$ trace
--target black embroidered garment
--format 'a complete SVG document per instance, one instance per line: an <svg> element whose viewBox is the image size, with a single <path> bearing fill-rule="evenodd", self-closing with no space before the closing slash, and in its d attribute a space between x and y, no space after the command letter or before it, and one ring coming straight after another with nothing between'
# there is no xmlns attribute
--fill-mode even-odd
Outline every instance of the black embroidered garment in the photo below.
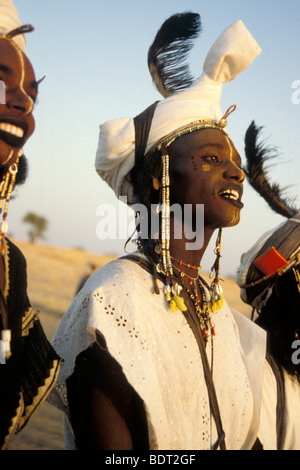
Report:
<svg viewBox="0 0 300 470"><path fill-rule="evenodd" d="M4 260L5 264L5 286L4 295L6 299L8 314L8 326L11 331L11 350L12 354L5 364L0 364L0 449L4 449L11 434L20 431L25 425L36 408L44 401L54 385L60 368L60 360L45 335L36 312L31 308L27 293L27 284L26 261L20 250L10 241L6 239Z"/></svg>

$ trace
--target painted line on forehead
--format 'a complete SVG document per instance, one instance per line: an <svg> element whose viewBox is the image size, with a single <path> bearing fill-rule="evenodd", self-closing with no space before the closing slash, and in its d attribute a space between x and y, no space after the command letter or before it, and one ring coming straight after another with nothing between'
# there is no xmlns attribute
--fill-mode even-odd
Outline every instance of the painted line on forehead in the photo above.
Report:
<svg viewBox="0 0 300 470"><path fill-rule="evenodd" d="M23 94L27 96L31 104L28 110L25 114L27 115L31 113L33 109L34 103L33 99L28 94L25 90L24 88L25 74L25 64L24 57L21 51L17 45L16 46L12 40L11 43L15 49L19 58L21 66L21 75L20 88L23 93Z"/></svg>
<svg viewBox="0 0 300 470"><path fill-rule="evenodd" d="M233 158L233 148L229 139L228 136L225 135L225 138L228 144L230 151L230 160L234 159Z"/></svg>

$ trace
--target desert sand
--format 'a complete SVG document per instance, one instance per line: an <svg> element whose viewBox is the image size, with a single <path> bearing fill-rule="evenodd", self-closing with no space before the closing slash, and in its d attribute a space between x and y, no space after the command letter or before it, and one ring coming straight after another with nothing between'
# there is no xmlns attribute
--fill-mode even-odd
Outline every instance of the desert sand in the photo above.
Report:
<svg viewBox="0 0 300 470"><path fill-rule="evenodd" d="M28 276L28 293L33 308L39 311L39 316L47 337L51 340L59 322L74 297L79 280L86 271L88 263L94 262L99 268L115 257L113 256L92 254L79 249L53 247L39 243L33 244L22 241L14 241L24 254L27 260ZM35 413L25 428L11 439L8 446L8 450L65 450L62 426L62 413L45 401ZM250 316L250 308L241 301L238 288L232 278L225 278L223 284L227 301L231 306L246 315Z"/></svg>

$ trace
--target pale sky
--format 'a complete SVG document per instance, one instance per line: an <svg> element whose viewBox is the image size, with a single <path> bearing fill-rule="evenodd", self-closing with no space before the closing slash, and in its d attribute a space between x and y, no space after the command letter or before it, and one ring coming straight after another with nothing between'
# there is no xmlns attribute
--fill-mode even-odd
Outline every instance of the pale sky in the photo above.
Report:
<svg viewBox="0 0 300 470"><path fill-rule="evenodd" d="M18 190L17 198L10 203L8 219L9 230L16 238L25 239L28 228L21 220L28 211L47 217L49 225L44 242L55 246L80 247L95 253L116 252L123 255L124 240L98 240L96 232L98 222L97 208L104 203L117 205L115 196L95 172L94 163L100 122L119 117L133 117L161 97L153 87L147 67L147 51L157 31L165 19L177 12L190 11L199 12L202 20L202 32L190 57L191 70L195 77L201 75L203 62L210 47L224 29L239 19L243 21L262 48L262 53L247 70L231 83L224 86L221 104L225 111L231 104L237 104L237 110L230 117L229 133L243 159L243 136L252 119L265 127L264 136L267 142L278 147L280 157L270 171L271 178L285 187L290 186L286 194L294 198L300 207L299 189L300 159L298 154L300 111L300 38L299 31L300 17L299 0L234 0L207 2L192 0L154 0L150 2L141 0L15 0L22 22L34 24L35 31L27 35L27 53L35 69L37 78L46 77L40 88L38 103L35 112L36 130L23 151L30 161L30 175L25 186ZM285 220L270 210L265 202L245 183L241 223L237 227L225 230L223 235L222 264L223 275L234 274L242 254L266 231ZM212 248L201 264L209 270L213 260Z"/></svg>

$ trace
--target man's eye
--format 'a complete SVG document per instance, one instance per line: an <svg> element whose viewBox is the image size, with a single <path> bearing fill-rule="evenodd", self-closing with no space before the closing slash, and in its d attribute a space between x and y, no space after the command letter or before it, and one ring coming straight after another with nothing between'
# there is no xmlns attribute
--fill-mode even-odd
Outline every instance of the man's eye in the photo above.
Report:
<svg viewBox="0 0 300 470"><path fill-rule="evenodd" d="M213 163L217 163L219 160L217 156L213 155L207 155L203 157L206 162Z"/></svg>

